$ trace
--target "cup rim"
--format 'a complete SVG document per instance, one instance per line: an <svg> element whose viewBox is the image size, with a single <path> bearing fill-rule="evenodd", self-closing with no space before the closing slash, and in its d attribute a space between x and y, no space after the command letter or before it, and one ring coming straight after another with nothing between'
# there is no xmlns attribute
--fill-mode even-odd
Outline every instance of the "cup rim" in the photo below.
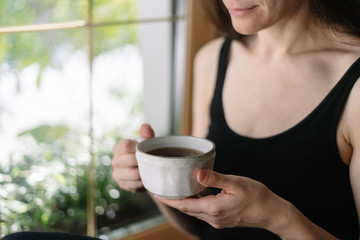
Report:
<svg viewBox="0 0 360 240"><path fill-rule="evenodd" d="M189 156L182 157L156 156L158 158L167 158L165 159L172 158L180 158L189 159L196 158L199 156L209 154L215 151L216 146L214 142L206 138L196 137L197 136L183 135L170 135L168 136L161 136L148 139L146 139L138 143L136 147L136 152L147 155L155 156L156 155L149 154L141 149L142 146L147 143L161 139L172 138L188 138L209 143L211 146L211 148L207 151L203 153Z"/></svg>

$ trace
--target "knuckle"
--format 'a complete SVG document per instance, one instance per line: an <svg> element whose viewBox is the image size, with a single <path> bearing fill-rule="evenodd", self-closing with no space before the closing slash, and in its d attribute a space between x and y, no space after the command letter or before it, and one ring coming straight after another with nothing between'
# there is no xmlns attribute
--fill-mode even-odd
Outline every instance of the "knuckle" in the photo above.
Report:
<svg viewBox="0 0 360 240"><path fill-rule="evenodd" d="M130 154L126 156L124 156L123 162L126 166L131 167L136 167L137 169L138 163L137 165L137 160L134 154Z"/></svg>
<svg viewBox="0 0 360 240"><path fill-rule="evenodd" d="M184 213L188 212L187 211L187 209L183 207L180 207L179 210L180 211Z"/></svg>
<svg viewBox="0 0 360 240"><path fill-rule="evenodd" d="M140 180L140 174L137 168L133 168L135 169L131 169L131 170L129 169L128 175L131 180Z"/></svg>
<svg viewBox="0 0 360 240"><path fill-rule="evenodd" d="M135 180L140 180L141 178L140 174L137 168L136 168L133 174L135 176L133 176Z"/></svg>
<svg viewBox="0 0 360 240"><path fill-rule="evenodd" d="M116 155L127 153L135 152L134 151L134 145L135 147L134 141L133 141L129 139L123 139L115 144L113 148L113 154Z"/></svg>
<svg viewBox="0 0 360 240"><path fill-rule="evenodd" d="M205 183L212 184L217 183L219 180L219 175L217 174L211 174L207 175L205 181L207 182Z"/></svg>
<svg viewBox="0 0 360 240"><path fill-rule="evenodd" d="M222 229L226 227L226 225L222 219L218 218L212 218L209 222L209 224L213 226L214 228L218 229Z"/></svg>
<svg viewBox="0 0 360 240"><path fill-rule="evenodd" d="M118 170L115 170L115 168L112 172L112 176L115 180L119 180L119 177Z"/></svg>
<svg viewBox="0 0 360 240"><path fill-rule="evenodd" d="M114 171L112 174L113 179L116 181L119 186L123 185L122 180L116 172Z"/></svg>
<svg viewBox="0 0 360 240"><path fill-rule="evenodd" d="M214 222L209 224L211 225L216 229L220 229L224 228L222 224L220 223Z"/></svg>
<svg viewBox="0 0 360 240"><path fill-rule="evenodd" d="M208 208L209 210L209 215L216 217L224 215L223 214L223 210L220 208L216 206L212 206Z"/></svg>
<svg viewBox="0 0 360 240"><path fill-rule="evenodd" d="M188 211L186 207L182 205L181 204L178 208L179 211L186 213Z"/></svg>
<svg viewBox="0 0 360 240"><path fill-rule="evenodd" d="M120 142L116 142L113 147L112 151L114 155L118 153L120 148L121 142L123 141L118 141Z"/></svg>
<svg viewBox="0 0 360 240"><path fill-rule="evenodd" d="M122 142L122 144L120 146L122 151L120 152L129 153L134 152L135 148L135 142L132 140L128 139L124 139Z"/></svg>
<svg viewBox="0 0 360 240"><path fill-rule="evenodd" d="M121 169L119 168L124 168L137 167L137 161L134 154L124 154L120 156L114 156L112 160L112 166L115 170L115 168Z"/></svg>

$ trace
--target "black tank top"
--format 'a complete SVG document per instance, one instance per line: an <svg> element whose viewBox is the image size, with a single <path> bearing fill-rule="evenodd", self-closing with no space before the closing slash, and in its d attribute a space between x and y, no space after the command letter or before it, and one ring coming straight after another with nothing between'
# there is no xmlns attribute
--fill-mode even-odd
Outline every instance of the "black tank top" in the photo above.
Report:
<svg viewBox="0 0 360 240"><path fill-rule="evenodd" d="M222 93L228 58L228 53L231 41L226 39L220 52L217 81L210 111L211 121L207 138L216 143L217 155L214 170L226 174L232 174L249 177L263 183L276 194L287 200L297 207L303 214L313 222L337 237L343 239L359 240L359 223L349 179L349 167L342 161L337 149L336 132L339 118L349 94L353 86L360 75L360 58L355 62L321 103L304 119L293 127L279 134L264 138L251 138L239 135L231 130L225 120L222 101ZM205 223L202 229L202 239L222 239L260 240L280 239L277 235L263 229L249 228L215 229Z"/></svg>

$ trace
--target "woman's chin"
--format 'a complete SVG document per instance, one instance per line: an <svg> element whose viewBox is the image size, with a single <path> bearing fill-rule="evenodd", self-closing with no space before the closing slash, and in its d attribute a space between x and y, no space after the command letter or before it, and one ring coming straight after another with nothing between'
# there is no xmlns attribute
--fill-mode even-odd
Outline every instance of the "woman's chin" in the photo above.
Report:
<svg viewBox="0 0 360 240"><path fill-rule="evenodd" d="M252 35L257 33L257 31L255 30L249 29L239 28L235 28L234 26L234 30L238 33L242 35Z"/></svg>

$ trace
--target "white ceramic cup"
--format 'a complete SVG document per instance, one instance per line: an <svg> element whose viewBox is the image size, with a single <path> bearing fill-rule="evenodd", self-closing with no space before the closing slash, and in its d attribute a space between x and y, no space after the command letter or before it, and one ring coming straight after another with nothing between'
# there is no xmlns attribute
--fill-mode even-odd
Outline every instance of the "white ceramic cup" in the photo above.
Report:
<svg viewBox="0 0 360 240"><path fill-rule="evenodd" d="M192 196L202 191L205 188L199 184L196 177L197 171L201 169L213 169L215 157L215 144L209 140L201 138L189 136L167 136L163 137L157 137L141 141L137 146L136 151L136 155L141 179L146 189L154 194L167 199L179 199ZM174 148L182 148L193 149L201 152L201 154L189 156L177 157L167 157L154 155L147 153L152 150L162 148Z"/></svg>

